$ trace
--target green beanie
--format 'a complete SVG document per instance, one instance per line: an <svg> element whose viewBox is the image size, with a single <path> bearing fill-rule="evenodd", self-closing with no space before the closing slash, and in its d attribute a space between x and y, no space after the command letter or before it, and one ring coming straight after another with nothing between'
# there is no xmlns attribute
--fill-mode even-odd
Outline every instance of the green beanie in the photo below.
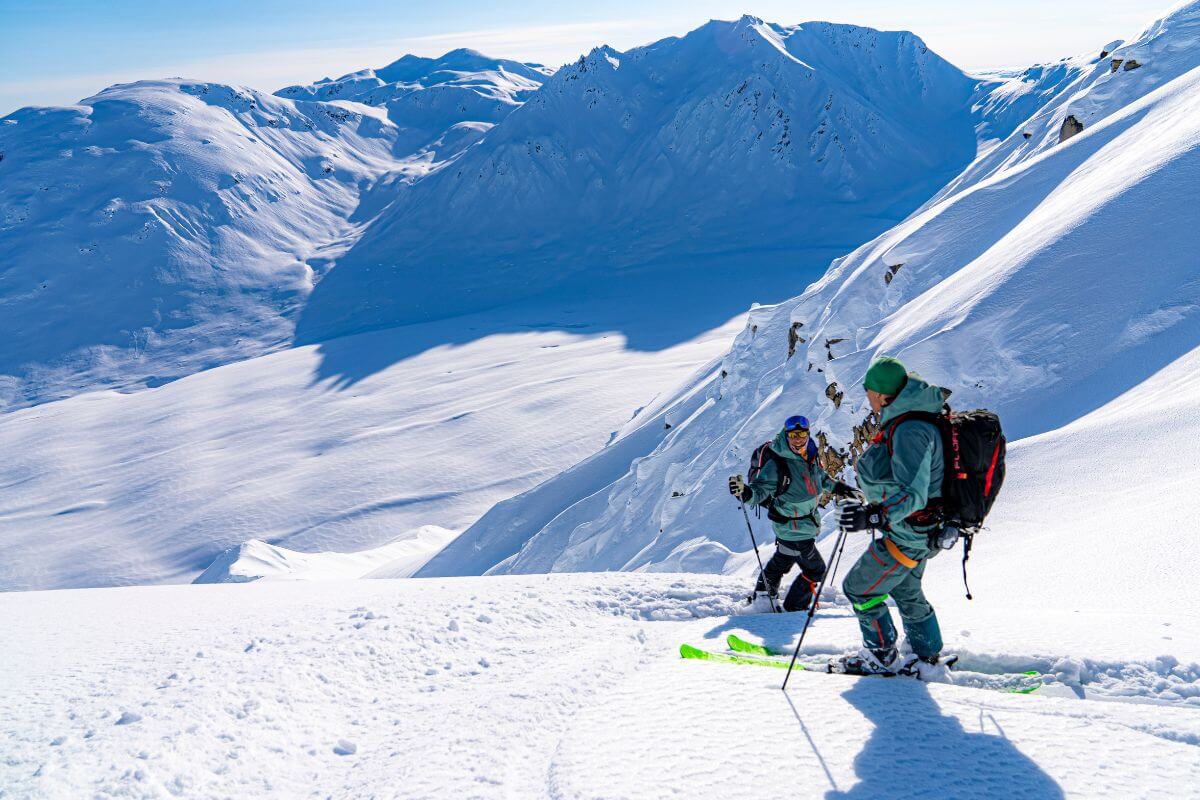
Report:
<svg viewBox="0 0 1200 800"><path fill-rule="evenodd" d="M864 379L864 388L889 396L898 395L907 382L907 371L904 365L897 359L887 356L876 359L870 366Z"/></svg>

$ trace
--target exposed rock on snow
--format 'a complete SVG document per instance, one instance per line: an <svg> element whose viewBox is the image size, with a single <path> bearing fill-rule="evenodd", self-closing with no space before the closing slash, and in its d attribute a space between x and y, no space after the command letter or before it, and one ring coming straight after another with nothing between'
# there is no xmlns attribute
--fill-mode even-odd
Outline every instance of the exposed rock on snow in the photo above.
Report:
<svg viewBox="0 0 1200 800"><path fill-rule="evenodd" d="M1060 129L1059 138L1059 143L1064 142L1084 130L1084 125L1073 115L1069 115L1064 120Z"/></svg>

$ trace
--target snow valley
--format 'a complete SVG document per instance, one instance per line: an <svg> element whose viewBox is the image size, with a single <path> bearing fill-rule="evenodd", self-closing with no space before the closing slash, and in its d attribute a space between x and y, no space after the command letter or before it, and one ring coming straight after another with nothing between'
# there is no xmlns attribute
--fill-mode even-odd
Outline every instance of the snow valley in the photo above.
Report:
<svg viewBox="0 0 1200 800"><path fill-rule="evenodd" d="M1200 219L1200 3L1186 3L1092 52L1022 69L968 75L909 33L819 22L785 27L746 16L624 52L601 46L558 70L459 50L268 93L180 77L113 86L68 108L25 108L0 120L0 566L1 651L14 657L0 689L0 796L296 796L661 797L687 793L755 798L787 774L799 796L1200 796L1200 616L1187 604L1200 570L1188 557L1200 462L1196 248ZM971 557L973 601L963 599L955 556L932 559L924 584L959 663L948 684L797 673L783 695L776 670L679 659L680 644L724 651L729 633L789 653L804 615L737 614L757 568L741 513L724 486L790 414L806 414L824 460L849 478L866 442L863 374L877 355L895 354L965 407L997 410L1009 435L1008 482ZM851 604L830 584L802 650L806 664L858 645ZM829 556L837 530L828 506L817 545ZM863 552L870 535L855 536L843 563Z"/></svg>

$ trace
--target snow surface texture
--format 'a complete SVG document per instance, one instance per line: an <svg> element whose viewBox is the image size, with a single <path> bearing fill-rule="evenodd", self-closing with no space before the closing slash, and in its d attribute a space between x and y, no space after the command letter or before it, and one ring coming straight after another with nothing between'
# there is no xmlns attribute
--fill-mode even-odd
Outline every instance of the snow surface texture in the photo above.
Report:
<svg viewBox="0 0 1200 800"><path fill-rule="evenodd" d="M789 797L1200 797L1199 623L1183 616L1170 628L1147 626L1135 615L1050 612L1037 627L1011 625L1003 613L958 618L946 637L978 680L1030 668L1046 672L1046 687L1030 697L970 687L797 672L782 694L782 671L680 660L681 641L719 650L729 632L781 649L789 646L800 615L727 616L745 586L723 577L613 574L225 586L151 587L0 595L0 647L8 655L0 696L7 722L0 730L0 783L7 796L27 798L184 796L574 798L755 797L786 774ZM830 598L809 633L806 655L837 651L857 635L849 607ZM1164 651L1193 661L1189 668L1152 655Z"/></svg>
<svg viewBox="0 0 1200 800"><path fill-rule="evenodd" d="M540 329L519 309L504 320L524 333L496 334L455 346L441 345L463 329L494 324L498 317L460 319L342 338L318 347L299 347L199 373L152 390L129 394L97 392L0 415L0 549L0 589L36 589L192 580L227 549L255 539L298 554L339 553L384 547L414 528L430 524L461 531L495 503L535 485L598 449L643 405L652 414L657 393L708 368L736 332L737 322L660 352L627 352L624 340L578 318L575 332ZM345 385L320 376L323 355L363 367L363 377ZM372 359L429 341L432 348L381 370ZM311 570L291 554L274 566ZM409 555L386 574L400 575Z"/></svg>
<svg viewBox="0 0 1200 800"><path fill-rule="evenodd" d="M377 549L348 553L309 553L297 552L256 540L251 540L228 550L216 559L192 583L240 583L258 580L327 580L371 577L408 578L436 552L455 536L455 531L426 525Z"/></svg>
<svg viewBox="0 0 1200 800"><path fill-rule="evenodd" d="M988 407L1000 412L1011 441L1058 429L1093 412L1121 418L1132 428L1152 419L1144 439L1092 428L1070 440L1080 449L1061 453L1051 439L1036 439L1012 450L1013 482L1052 488L1055 499L1006 486L990 525L1003 548L1042 553L1049 542L1103 559L1129 549L1126 541L1136 529L1164 542L1156 557L1173 558L1178 537L1193 526L1181 494L1138 522L1133 510L1160 501L1164 471L1188 484L1198 478L1194 417L1139 398L1170 382L1200 343L1200 286L1195 279L1195 236L1200 220L1200 5L1192 2L1115 51L1139 54L1142 68L1112 73L1106 59L967 170L967 178L891 231L836 262L824 278L795 300L755 310L719 371L684 389L653 418L640 421L608 451L593 457L539 488L496 507L424 568L425 575L608 569L736 569L745 546L745 523L723 488L727 475L744 470L750 453L791 414L805 413L834 446L845 448L868 409L860 387L866 368L875 354L896 354L926 378L953 389L956 408ZM1028 146L1022 133L1035 122L1056 132L1069 109L1089 108L1087 128L1066 142ZM1184 596L1200 575L1189 561L1176 566L1168 596ZM1073 571L1069 589L1092 594L1091 571ZM1178 400L1186 406L1200 400L1200 388L1186 385ZM1147 568L1140 554L1122 560L1122 570ZM1124 490L1113 489L1104 468L1120 476ZM799 337L794 357L787 356L791 332Z"/></svg>

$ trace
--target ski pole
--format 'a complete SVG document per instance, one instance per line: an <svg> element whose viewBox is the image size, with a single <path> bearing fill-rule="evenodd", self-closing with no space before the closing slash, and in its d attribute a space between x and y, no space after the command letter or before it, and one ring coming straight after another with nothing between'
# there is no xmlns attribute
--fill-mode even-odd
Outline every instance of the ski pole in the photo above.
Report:
<svg viewBox="0 0 1200 800"><path fill-rule="evenodd" d="M832 570L823 576L808 609L807 617L799 639L795 648L781 689L786 691L787 684L799 654L803 641L813 619L817 603ZM838 552L834 559L834 570L840 559L840 554L844 547L847 531L839 527L839 535L835 541L834 550Z"/></svg>
<svg viewBox="0 0 1200 800"><path fill-rule="evenodd" d="M840 563L841 555L844 550L845 540L844 535L841 539L841 544L837 551L836 555L833 560L833 564L829 574L829 580L832 581L834 576L836 576L837 569ZM835 540L835 547L837 546L837 542ZM831 555L834 553L831 549Z"/></svg>
<svg viewBox="0 0 1200 800"><path fill-rule="evenodd" d="M741 505L760 571L759 577L768 596L773 613L780 613L766 577L764 567L758 550L757 543L746 507L744 501Z"/></svg>

